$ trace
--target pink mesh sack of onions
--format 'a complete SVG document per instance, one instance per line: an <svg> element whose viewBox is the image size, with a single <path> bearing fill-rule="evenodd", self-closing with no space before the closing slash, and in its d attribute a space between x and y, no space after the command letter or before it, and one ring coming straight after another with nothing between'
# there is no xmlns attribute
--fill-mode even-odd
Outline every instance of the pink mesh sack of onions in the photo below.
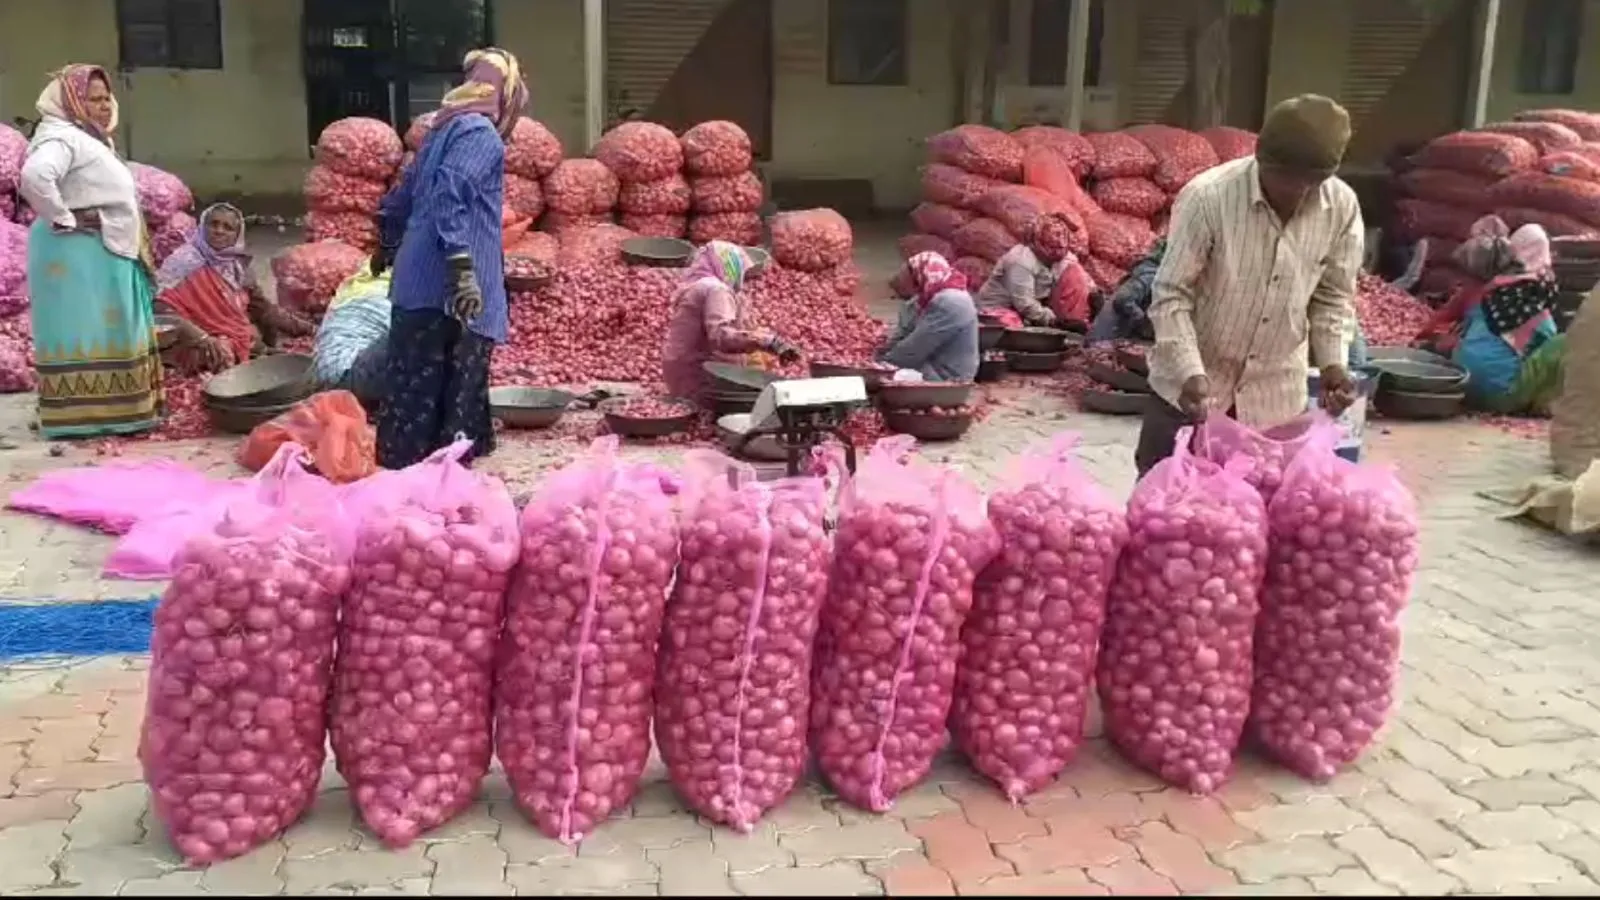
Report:
<svg viewBox="0 0 1600 900"><path fill-rule="evenodd" d="M514 126L511 139L507 142L505 168L507 173L537 180L548 176L563 160L564 150L560 140L542 123L527 117L521 117Z"/></svg>
<svg viewBox="0 0 1600 900"><path fill-rule="evenodd" d="M155 167L139 163L129 163L129 168L134 176L140 210L151 227L157 228L177 213L193 211L194 199L188 187L175 175Z"/></svg>
<svg viewBox="0 0 1600 900"><path fill-rule="evenodd" d="M1418 167L1450 169L1468 173L1499 177L1530 168L1536 163L1539 155L1533 144L1521 137L1487 132L1459 131L1436 138L1425 145L1411 157L1410 163Z"/></svg>
<svg viewBox="0 0 1600 900"><path fill-rule="evenodd" d="M641 121L629 121L620 124L604 134L594 147L594 157L613 171L623 181L647 182L665 178L680 172L684 162L684 153L677 136L669 129L657 123Z"/></svg>
<svg viewBox="0 0 1600 900"><path fill-rule="evenodd" d="M595 159L569 159L561 162L543 181L546 206L551 210L570 215L608 214L616 205L620 195L620 181L610 169Z"/></svg>
<svg viewBox="0 0 1600 900"><path fill-rule="evenodd" d="M163 264L170 255L193 238L198 228L198 222L187 213L179 212L170 217L162 226L151 235L151 253L158 267Z"/></svg>
<svg viewBox="0 0 1600 900"><path fill-rule="evenodd" d="M689 239L696 243L704 243L714 240L722 240L747 246L761 243L763 224L760 215L755 213L718 213L694 216L689 221L688 233Z"/></svg>
<svg viewBox="0 0 1600 900"><path fill-rule="evenodd" d="M1560 123L1546 122L1513 121L1489 123L1480 127L1479 131L1517 136L1529 141L1541 155L1573 148L1583 143L1583 139L1576 131Z"/></svg>
<svg viewBox="0 0 1600 900"><path fill-rule="evenodd" d="M973 219L975 214L967 210L932 202L924 202L912 209L909 217L912 225L917 231L949 240L960 227Z"/></svg>
<svg viewBox="0 0 1600 900"><path fill-rule="evenodd" d="M991 127L973 124L964 124L929 137L926 142L929 161L953 166L970 173L1005 182L1017 183L1022 180L1024 146L1012 136Z"/></svg>
<svg viewBox="0 0 1600 900"><path fill-rule="evenodd" d="M355 248L366 254L376 251L380 238L380 233L376 218L364 213L329 213L318 211L309 211L305 218L305 234L307 241L314 243L333 241L342 243Z"/></svg>
<svg viewBox="0 0 1600 900"><path fill-rule="evenodd" d="M881 439L865 457L841 497L830 586L815 649L811 719L812 743L821 771L845 801L877 813L888 809L897 795L921 781L944 745L960 650L960 632L972 604L974 580L998 549L996 535L986 516L982 495L956 471L905 458L914 442L906 438Z"/></svg>
<svg viewBox="0 0 1600 900"><path fill-rule="evenodd" d="M1218 464L1224 464L1238 455L1248 458L1251 464L1241 477L1258 490L1264 503L1270 504L1283 480L1285 471L1302 454L1331 453L1337 445L1341 427L1323 412L1311 412L1278 426L1258 431L1223 414L1213 414L1196 429L1194 449L1197 454Z"/></svg>
<svg viewBox="0 0 1600 900"><path fill-rule="evenodd" d="M715 120L699 123L686 131L680 140L684 155L684 168L689 174L699 176L732 176L751 169L754 161L752 143L748 133L739 125L730 121Z"/></svg>
<svg viewBox="0 0 1600 900"><path fill-rule="evenodd" d="M1125 177L1151 177L1157 166L1157 158L1144 143L1126 132L1097 132L1084 135L1095 151L1095 162L1091 177L1098 179Z"/></svg>
<svg viewBox="0 0 1600 900"><path fill-rule="evenodd" d="M760 176L753 172L744 172L737 175L716 177L699 177L692 181L692 206L695 211L703 214L745 212L759 212L765 204L765 189Z"/></svg>
<svg viewBox="0 0 1600 900"><path fill-rule="evenodd" d="M923 252L934 252L949 260L954 259L954 248L950 242L940 237L924 234L911 234L902 237L897 242L897 248L902 259L907 260Z"/></svg>
<svg viewBox="0 0 1600 900"><path fill-rule="evenodd" d="M974 210L984 195L994 188L1002 186L1005 182L969 173L954 166L936 163L923 167L921 181L924 200L965 210Z"/></svg>
<svg viewBox="0 0 1600 900"><path fill-rule="evenodd" d="M314 150L314 157L317 163L346 175L384 182L390 181L396 173L405 150L403 140L387 122L365 117L350 117L333 122L324 129L318 138Z"/></svg>
<svg viewBox="0 0 1600 900"><path fill-rule="evenodd" d="M1218 126L1201 130L1198 134L1210 143L1220 162L1225 162L1254 155L1257 149L1258 139L1257 135L1247 130L1226 126Z"/></svg>
<svg viewBox="0 0 1600 900"><path fill-rule="evenodd" d="M681 238L687 233L688 217L681 215L655 215L624 213L619 220L621 227L641 237Z"/></svg>
<svg viewBox="0 0 1600 900"><path fill-rule="evenodd" d="M1091 190L1091 196L1101 209L1108 213L1119 214L1149 220L1167 207L1170 199L1168 194L1152 180L1145 178L1111 178L1098 181Z"/></svg>
<svg viewBox="0 0 1600 900"><path fill-rule="evenodd" d="M667 608L655 685L655 736L672 783L698 813L744 833L787 796L805 773L813 641L828 583L830 540L823 526L827 491L821 478L795 478L762 484L751 467L709 451L692 452L687 461L679 575Z"/></svg>
<svg viewBox="0 0 1600 900"><path fill-rule="evenodd" d="M491 761L493 670L507 584L520 551L516 509L503 482L465 468L460 461L473 445L463 439L409 468L379 473L363 483L358 499L347 500L358 522L350 591L343 606L331 710L331 744L359 815L386 846L400 849L470 806Z"/></svg>
<svg viewBox="0 0 1600 900"><path fill-rule="evenodd" d="M172 579L154 615L146 710L138 751L155 812L176 848L190 865L203 865L236 857L277 838L303 815L316 797L325 756L327 714L340 598L350 584L353 535L341 509L338 488L305 470L300 446L289 443L241 490L205 517L211 524L197 528L174 557Z"/></svg>
<svg viewBox="0 0 1600 900"><path fill-rule="evenodd" d="M633 797L649 755L656 657L666 602L677 562L679 534L674 504L657 470L618 459L616 437L595 440L587 456L551 475L520 515L524 555L510 589L496 684L496 752L520 807L542 833L565 843L576 843Z"/></svg>
<svg viewBox="0 0 1600 900"><path fill-rule="evenodd" d="M1075 132L1054 126L1027 126L1014 131L1011 136L1026 150L1041 148L1058 153L1071 169L1075 178L1081 179L1086 177L1092 172L1095 158L1095 149L1086 138Z"/></svg>
<svg viewBox="0 0 1600 900"><path fill-rule="evenodd" d="M848 221L835 210L828 207L780 213L771 220L771 248L774 261L781 266L806 272L816 272L836 267L850 260L853 252L853 232Z"/></svg>
<svg viewBox="0 0 1600 900"><path fill-rule="evenodd" d="M1391 469L1354 464L1331 453L1303 453L1292 463L1269 510L1270 548L1255 635L1256 666L1249 732L1252 741L1284 766L1308 779L1325 782L1362 753L1385 722L1394 701L1399 679L1401 624L1419 554L1419 526L1414 498Z"/></svg>
<svg viewBox="0 0 1600 900"><path fill-rule="evenodd" d="M1252 677L1252 642L1267 551L1266 513L1258 492L1241 477L1251 464L1242 456L1220 465L1190 454L1192 428L1179 431L1175 453L1152 469L1136 486L1128 504L1129 536L1108 596L1096 679L1106 734L1125 756L1169 783L1197 794L1209 794L1227 780L1249 708Z"/></svg>
<svg viewBox="0 0 1600 900"><path fill-rule="evenodd" d="M684 216L691 208L694 196L689 182L680 175L675 174L654 181L622 183L619 195L619 208L626 214L658 216Z"/></svg>
<svg viewBox="0 0 1600 900"><path fill-rule="evenodd" d="M1547 211L1570 217L1593 227L1600 227L1600 184L1541 172L1535 171L1516 174L1497 182L1487 192L1489 200L1495 208L1527 208Z"/></svg>
<svg viewBox="0 0 1600 900"><path fill-rule="evenodd" d="M376 214L387 187L387 182L345 175L323 166L313 166L309 171L304 182L304 193L309 210L334 213L343 212L360 213L372 216Z"/></svg>
<svg viewBox="0 0 1600 900"><path fill-rule="evenodd" d="M1127 532L1125 510L1081 468L1072 455L1076 435L1060 435L1044 452L1027 455L1013 465L1001 489L990 496L988 515L999 536L1000 552L978 578L971 612L961 633L962 647L950 723L955 742L979 772L994 781L1013 802L1049 784L1074 757L1083 738L1107 593Z"/></svg>
<svg viewBox="0 0 1600 900"><path fill-rule="evenodd" d="M1514 120L1522 122L1554 122L1569 128L1586 141L1600 141L1600 113L1585 111L1562 109L1537 109L1523 111L1514 115Z"/></svg>
<svg viewBox="0 0 1600 900"><path fill-rule="evenodd" d="M1205 138L1195 132L1164 124L1147 124L1130 127L1127 132L1148 147L1158 162L1151 177L1162 190L1174 195L1197 175L1219 163L1216 152Z"/></svg>
<svg viewBox="0 0 1600 900"><path fill-rule="evenodd" d="M0 309L0 319L18 313L26 296L28 227L0 219L0 304L10 309ZM16 309L4 301L12 299L17 302Z"/></svg>
<svg viewBox="0 0 1600 900"><path fill-rule="evenodd" d="M20 180L20 174L29 142L27 137L20 132L6 124L0 123L0 194L5 194L16 190Z"/></svg>
<svg viewBox="0 0 1600 900"><path fill-rule="evenodd" d="M325 308L342 283L367 263L367 253L335 239L294 246L273 258L271 266L281 299L289 306L308 312L319 312Z"/></svg>
<svg viewBox="0 0 1600 900"><path fill-rule="evenodd" d="M955 250L965 256L979 257L992 263L997 262L1009 250L1018 243L1017 238L1001 223L989 218L977 218L957 230L952 239Z"/></svg>

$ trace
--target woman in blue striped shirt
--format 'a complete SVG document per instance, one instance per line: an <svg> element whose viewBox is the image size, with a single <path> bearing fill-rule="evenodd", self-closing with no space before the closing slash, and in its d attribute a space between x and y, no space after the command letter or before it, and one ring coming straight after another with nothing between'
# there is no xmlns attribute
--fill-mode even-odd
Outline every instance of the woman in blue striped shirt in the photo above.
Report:
<svg viewBox="0 0 1600 900"><path fill-rule="evenodd" d="M493 47L466 55L466 82L446 95L432 129L412 163L383 201L379 215L380 247L372 263L374 275L393 267L391 323L384 380L385 396L378 417L377 455L380 465L393 470L414 464L462 435L475 441L469 459L493 452L494 437L488 397L491 356L495 345L507 340L508 318L502 243L505 144L527 100L527 90L514 55Z"/></svg>

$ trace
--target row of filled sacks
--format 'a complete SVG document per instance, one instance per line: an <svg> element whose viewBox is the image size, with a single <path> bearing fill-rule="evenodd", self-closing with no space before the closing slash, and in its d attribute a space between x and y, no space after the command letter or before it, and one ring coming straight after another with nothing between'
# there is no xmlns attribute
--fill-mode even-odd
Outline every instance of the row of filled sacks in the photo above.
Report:
<svg viewBox="0 0 1600 900"><path fill-rule="evenodd" d="M576 843L633 799L654 738L676 790L703 816L746 832L801 781L811 760L845 800L879 812L926 775L950 734L976 767L1014 800L1046 785L1067 766L1083 738L1092 682L1097 682L1108 736L1131 759L1196 794L1221 785L1247 729L1276 758L1305 777L1324 780L1363 751L1388 713L1398 672L1398 621L1416 560L1416 511L1392 474L1341 461L1310 426L1291 436L1211 431L1201 455L1181 451L1142 481L1124 509L1072 460L1070 435L1020 460L990 498L955 471L912 456L910 441L881 441L842 486L836 529L827 528L828 480L816 476L762 484L749 468L714 454L692 455L680 476L618 458L614 438L544 480L519 512L503 483L459 464L465 443L412 467L337 488L301 469L290 444L183 549L157 614L140 755L157 816L184 857L199 865L237 856L277 837L305 813L317 793L328 738L358 813L388 847L403 847L467 808L497 755L519 807L544 834Z"/></svg>

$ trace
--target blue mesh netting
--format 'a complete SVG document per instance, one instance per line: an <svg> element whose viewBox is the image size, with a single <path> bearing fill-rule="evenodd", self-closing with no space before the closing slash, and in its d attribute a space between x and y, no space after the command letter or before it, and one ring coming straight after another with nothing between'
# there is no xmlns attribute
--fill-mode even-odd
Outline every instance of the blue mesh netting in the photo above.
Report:
<svg viewBox="0 0 1600 900"><path fill-rule="evenodd" d="M22 604L0 603L0 662L53 657L86 657L143 653L149 650L153 617L159 598L88 602L64 601Z"/></svg>

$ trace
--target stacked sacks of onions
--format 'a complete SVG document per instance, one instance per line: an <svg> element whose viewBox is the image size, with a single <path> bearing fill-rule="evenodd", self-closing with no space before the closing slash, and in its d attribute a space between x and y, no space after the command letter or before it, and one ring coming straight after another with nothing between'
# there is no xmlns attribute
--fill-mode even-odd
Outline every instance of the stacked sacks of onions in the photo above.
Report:
<svg viewBox="0 0 1600 900"><path fill-rule="evenodd" d="M1240 457L1222 466L1189 453L1191 429L1185 428L1177 436L1177 451L1138 482L1128 504L1129 537L1110 589L1098 663L1097 684L1108 738L1131 760L1174 785L1201 795L1215 791L1228 777L1251 703L1253 637L1266 561L1268 533L1265 508L1257 491L1241 477L1250 460Z"/></svg>
<svg viewBox="0 0 1600 900"><path fill-rule="evenodd" d="M400 849L471 805L491 760L492 690L507 584L520 552L517 513L504 483L466 468L459 462L473 445L465 439L404 470L384 472L358 483L358 496L348 502L359 522L350 593L343 607L331 705L331 744L360 816L386 846Z"/></svg>
<svg viewBox="0 0 1600 900"><path fill-rule="evenodd" d="M1000 539L1000 554L984 569L975 586L972 611L961 632L962 647L949 726L957 745L980 772L994 781L1013 802L1051 782L1072 759L1083 740L1108 589L1128 533L1124 511L1071 457L1076 435L1060 435L1046 451L1021 458L989 501L988 516Z"/></svg>
<svg viewBox="0 0 1600 900"><path fill-rule="evenodd" d="M352 117L337 121L326 127L318 138L314 154L316 164L306 177L305 192L307 205L306 234L309 241L335 239L369 253L377 249L378 237L375 215L379 203L398 173L405 150L403 140L389 124L375 119Z"/></svg>
<svg viewBox="0 0 1600 900"><path fill-rule="evenodd" d="M905 258L928 249L939 252L968 274L986 274L997 256L985 248L1002 240L992 222L969 231L967 240L958 242L956 235L983 215L978 204L991 189L1023 182L1025 145L1016 137L986 126L967 124L936 134L927 140L928 163L922 170L922 203L912 211L911 218L915 233L900 244ZM966 247L978 247L986 252L974 253ZM1038 136L1030 135L1030 140L1041 140Z"/></svg>
<svg viewBox="0 0 1600 900"><path fill-rule="evenodd" d="M714 120L698 124L686 131L680 139L685 169L691 185L691 208L693 213L688 226L690 239L698 243L721 239L743 245L756 245L762 242L761 211L765 203L764 186L754 167L753 145L747 132L735 122Z"/></svg>
<svg viewBox="0 0 1600 900"><path fill-rule="evenodd" d="M4 123L0 123L0 221L10 222L15 219L21 201L18 194L21 170L26 154L29 140L22 133Z"/></svg>
<svg viewBox="0 0 1600 900"><path fill-rule="evenodd" d="M651 690L664 611L678 559L679 531L674 506L656 469L619 460L615 436L596 440L588 456L550 475L521 514L522 561L510 586L495 694L495 748L519 807L542 833L565 843L575 843L633 797L650 752L650 728L654 705Z"/></svg>
<svg viewBox="0 0 1600 900"><path fill-rule="evenodd" d="M686 230L686 215L689 209L690 193L688 184L682 175L684 156L678 137L669 129L654 122L624 122L605 134L594 148L595 158L616 174L620 182L618 202L623 214L622 225L632 231L647 236L682 237Z"/></svg>
<svg viewBox="0 0 1600 900"><path fill-rule="evenodd" d="M194 218L194 196L186 184L175 175L155 167L140 163L129 163L129 168L134 176L140 210L150 236L152 255L157 265L161 265L172 252L192 240L198 226Z"/></svg>
<svg viewBox="0 0 1600 900"><path fill-rule="evenodd" d="M827 586L831 543L824 526L826 491L823 479L803 477L762 484L751 467L709 451L690 455L683 501L682 547L678 575L667 610L655 685L655 736L673 784L698 813L746 833L805 776L813 642Z"/></svg>
<svg viewBox="0 0 1600 900"><path fill-rule="evenodd" d="M1351 463L1329 452L1304 452L1291 462L1268 512L1270 547L1255 636L1256 659L1249 731L1255 743L1288 768L1308 779L1325 782L1360 755L1383 725L1394 702L1400 674L1401 616L1408 600L1419 551L1420 530L1414 499L1391 469Z"/></svg>
<svg viewBox="0 0 1600 900"><path fill-rule="evenodd" d="M841 295L852 296L859 282L859 272L853 261L853 231L848 221L836 211L827 207L781 213L774 217L771 226L771 244L773 260L781 267L818 276L832 282Z"/></svg>
<svg viewBox="0 0 1600 900"><path fill-rule="evenodd" d="M609 167L595 159L580 158L562 160L542 182L546 213L541 227L559 238L566 232L612 223L621 188L620 180Z"/></svg>
<svg viewBox="0 0 1600 900"><path fill-rule="evenodd" d="M886 439L875 444L845 488L841 501L831 579L815 650L811 720L813 745L821 771L844 800L873 812L888 810L896 796L925 777L946 739L946 721L953 698L962 626L972 605L975 578L997 551L997 538L985 514L983 496L956 472L909 458L910 439Z"/></svg>
<svg viewBox="0 0 1600 900"><path fill-rule="evenodd" d="M279 299L285 306L316 318L320 317L343 282L367 265L369 253L333 238L293 246L272 259L271 265Z"/></svg>

